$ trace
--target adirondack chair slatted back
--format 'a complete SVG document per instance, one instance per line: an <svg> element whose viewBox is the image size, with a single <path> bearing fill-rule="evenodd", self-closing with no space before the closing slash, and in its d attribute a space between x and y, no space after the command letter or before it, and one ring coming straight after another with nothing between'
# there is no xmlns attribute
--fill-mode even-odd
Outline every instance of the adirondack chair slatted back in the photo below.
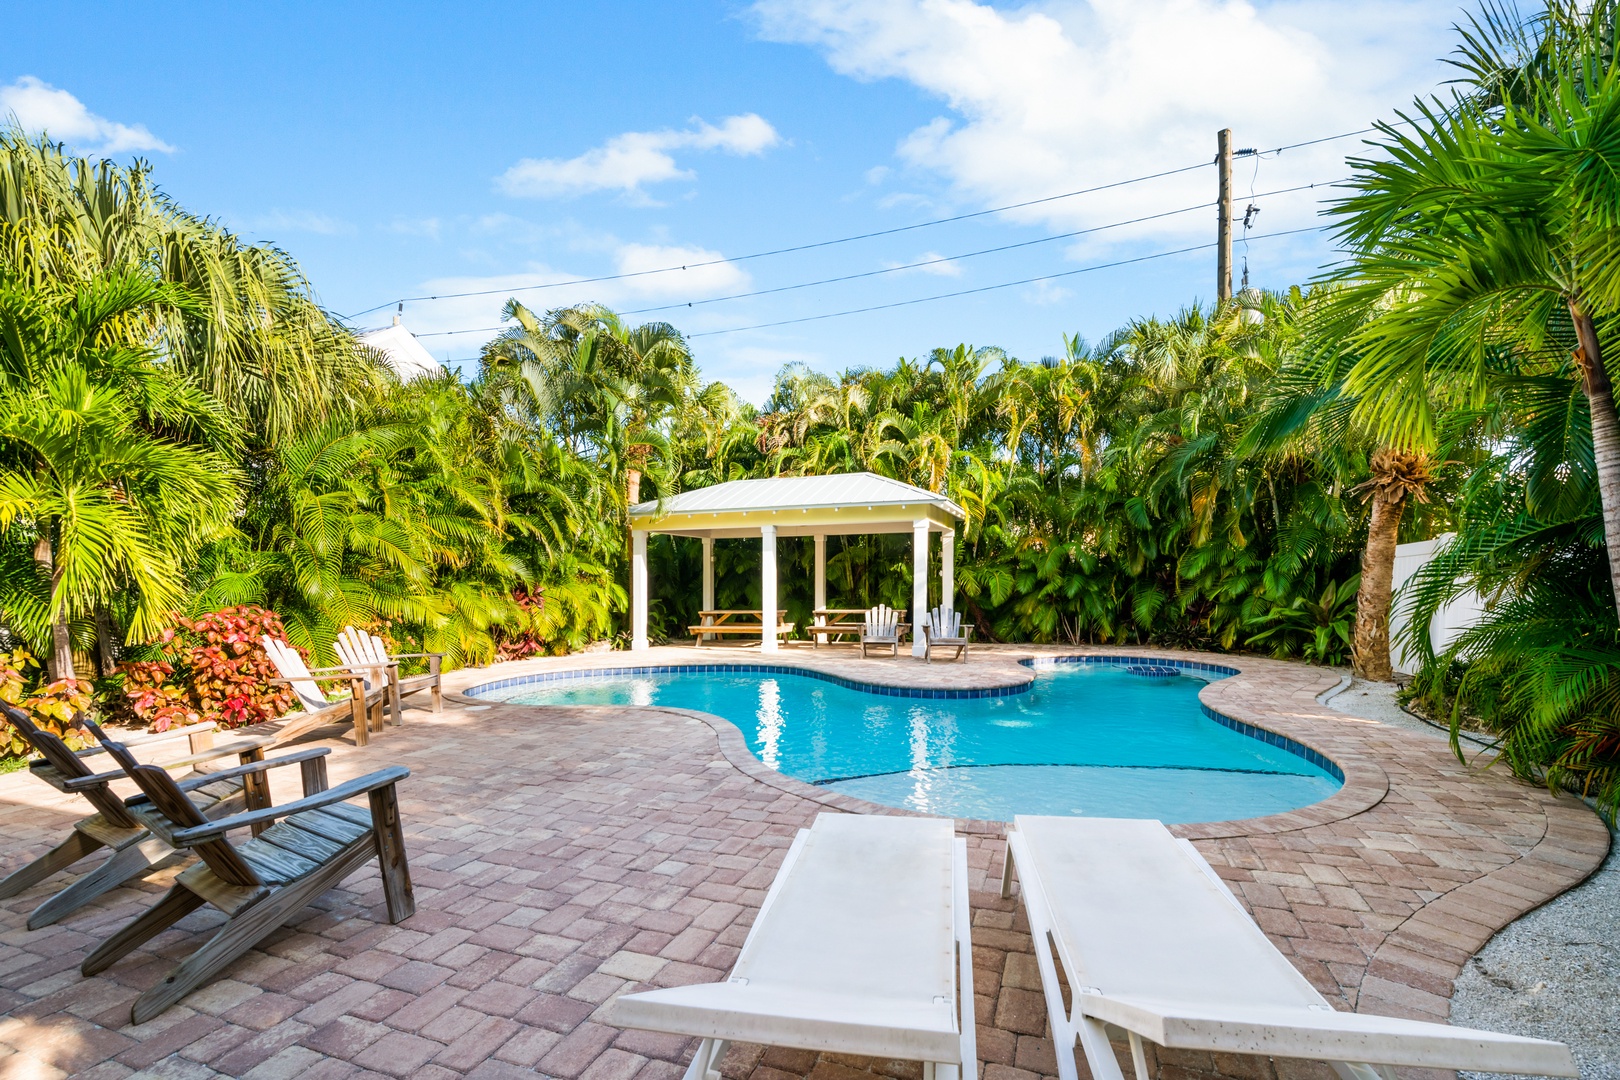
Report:
<svg viewBox="0 0 1620 1080"><path fill-rule="evenodd" d="M0 703L4 716L24 737L48 764L65 780L90 776L94 773L84 760L78 757L58 735L40 728L24 712ZM140 822L131 815L122 802L105 783L80 791L110 825L121 828L140 827Z"/></svg>
<svg viewBox="0 0 1620 1080"><path fill-rule="evenodd" d="M949 608L941 607L935 607L932 612L930 618L930 633L937 638L959 638L961 634L961 614Z"/></svg>
<svg viewBox="0 0 1620 1080"><path fill-rule="evenodd" d="M884 605L879 605L867 611L865 621L865 631L868 636L889 637L897 633L898 615L895 610Z"/></svg>
<svg viewBox="0 0 1620 1080"><path fill-rule="evenodd" d="M262 640L266 651L283 678L289 680L303 707L309 711L326 708L330 703L312 678L302 658L289 644L266 635Z"/></svg>
<svg viewBox="0 0 1620 1080"><path fill-rule="evenodd" d="M168 772L162 767L138 763L125 746L102 736L102 743L134 781L159 814L163 816L175 831L207 824L207 820L185 795ZM263 881L241 857L224 837L192 845L197 854L220 879L232 885L249 887L262 885Z"/></svg>
<svg viewBox="0 0 1620 1080"><path fill-rule="evenodd" d="M381 683L385 677L387 661L386 653L379 659L370 634L347 626L338 636L333 646L345 667L365 672L365 685L368 690L372 689L374 681Z"/></svg>

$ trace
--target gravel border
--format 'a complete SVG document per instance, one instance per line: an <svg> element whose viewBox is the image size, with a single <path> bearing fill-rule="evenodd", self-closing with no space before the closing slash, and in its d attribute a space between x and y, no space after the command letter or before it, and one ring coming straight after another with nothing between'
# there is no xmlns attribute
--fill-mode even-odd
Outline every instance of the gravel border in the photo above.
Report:
<svg viewBox="0 0 1620 1080"><path fill-rule="evenodd" d="M1612 845L1608 858L1591 878L1505 927L1468 962L1454 983L1450 1018L1454 1024L1563 1041L1571 1047L1584 1080L1620 1080L1620 845ZM1322 696L1329 708L1446 740L1447 734L1404 712L1395 701L1396 684L1352 680L1347 687ZM1462 1073L1465 1078L1487 1075Z"/></svg>

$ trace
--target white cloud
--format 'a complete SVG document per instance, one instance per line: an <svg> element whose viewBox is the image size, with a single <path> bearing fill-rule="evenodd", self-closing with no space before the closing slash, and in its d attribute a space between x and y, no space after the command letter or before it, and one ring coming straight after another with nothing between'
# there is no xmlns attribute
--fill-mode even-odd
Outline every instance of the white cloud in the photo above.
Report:
<svg viewBox="0 0 1620 1080"><path fill-rule="evenodd" d="M902 267L907 267L907 272L954 278L962 276L964 270L958 261L944 257L935 251L927 251L903 262L885 262L886 269L898 270Z"/></svg>
<svg viewBox="0 0 1620 1080"><path fill-rule="evenodd" d="M719 150L738 156L758 155L782 142L773 126L755 113L727 117L717 126L696 119L690 129L624 133L613 137L604 144L572 159L522 159L497 179L497 186L508 195L523 197L556 197L602 190L616 190L639 196L643 185L690 178L695 174L680 168L673 154L677 150Z"/></svg>
<svg viewBox="0 0 1620 1080"><path fill-rule="evenodd" d="M965 0L759 0L753 10L763 37L815 47L835 70L858 80L902 79L941 101L949 112L899 137L896 157L914 171L943 177L955 199L979 206L1011 204L1208 160L1214 156L1216 130L1231 126L1240 147L1272 147L1360 128L1446 77L1432 58L1446 52L1455 0L1369 0L1351 5L1302 0L1060 0L1009 10ZM1213 171L1197 172L1011 212L1010 219L1074 229L1212 199ZM1343 156L1360 144L1349 139L1262 160L1257 190L1340 178ZM1208 219L1195 214L1100 237L1092 245L1136 237L1202 235L1209 231ZM1267 231L1315 223L1308 205L1299 220L1268 214ZM1238 169L1238 196L1247 195L1250 165Z"/></svg>
<svg viewBox="0 0 1620 1080"><path fill-rule="evenodd" d="M617 254L617 272L621 274L643 273L677 267L683 268L613 283L620 287L647 297L676 297L697 299L746 288L750 276L733 263L725 261L722 253L692 246L667 246L626 243Z"/></svg>
<svg viewBox="0 0 1620 1080"><path fill-rule="evenodd" d="M56 88L33 76L25 75L0 89L0 122L14 117L23 129L33 134L44 133L54 140L66 142L85 152L110 155L138 151L174 152L175 148L157 137L143 125L129 125L109 120L93 113L70 92Z"/></svg>

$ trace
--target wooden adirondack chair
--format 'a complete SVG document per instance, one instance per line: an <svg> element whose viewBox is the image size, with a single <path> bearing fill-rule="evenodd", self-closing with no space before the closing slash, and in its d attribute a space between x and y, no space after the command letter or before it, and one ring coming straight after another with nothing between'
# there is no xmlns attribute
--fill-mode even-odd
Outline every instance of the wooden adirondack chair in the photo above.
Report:
<svg viewBox="0 0 1620 1080"><path fill-rule="evenodd" d="M873 645L890 647L892 656L898 656L898 649L905 627L900 618L900 613L884 605L880 605L868 610L861 631L861 647L863 659L868 655L868 647Z"/></svg>
<svg viewBox="0 0 1620 1080"><path fill-rule="evenodd" d="M100 895L159 866L177 853L172 845L149 832L110 789L110 782L125 777L121 767L97 774L85 760L107 752L104 748L73 752L59 736L38 727L21 711L0 703L0 711L41 756L30 763L29 772L61 791L81 794L97 812L75 823L69 836L56 847L0 881L0 900L16 895L106 846L112 852L103 862L40 904L27 919L29 930L50 925ZM213 746L214 723L204 723L128 740L127 745L149 748L185 738L192 754L160 763L163 769L183 768L235 754L243 765L261 759L269 737L243 738L224 745ZM189 798L200 814L222 816L256 805L258 790L246 791L242 779L215 779L219 775L193 772L186 779L196 780Z"/></svg>
<svg viewBox="0 0 1620 1080"><path fill-rule="evenodd" d="M971 624L963 626L960 613L949 608L935 607L929 615L923 627L925 661L931 663L931 655L934 648L955 648L957 653L954 659L965 661L972 632L974 628Z"/></svg>
<svg viewBox="0 0 1620 1080"><path fill-rule="evenodd" d="M286 743L313 729L341 722L345 712L352 720L356 745L363 746L368 743L370 730L381 731L387 692L385 679L368 686L364 672L344 667L309 670L300 654L288 644L267 635L262 640L267 653L282 677L270 682L291 686L304 710L303 714L292 714L276 734L276 743ZM348 701L330 702L319 687L319 683L348 683L352 695Z"/></svg>
<svg viewBox="0 0 1620 1080"><path fill-rule="evenodd" d="M389 707L396 727L404 722L402 698L424 690L431 690L432 712L442 712L441 668L443 653L411 653L390 655L381 637L347 626L335 641L335 649L342 661L350 668L377 671L386 676L389 694ZM411 676L401 676L399 661L412 658L426 659L429 669L427 673Z"/></svg>
<svg viewBox="0 0 1620 1080"><path fill-rule="evenodd" d="M397 924L415 912L395 785L410 775L406 767L392 766L327 789L324 748L314 748L232 769L221 775L263 775L267 769L298 763L302 770L304 798L282 806L260 808L215 821L204 818L187 799L187 787L159 767L136 764L125 749L109 741L108 746L143 792L128 801L130 810L154 832L175 845L192 849L200 858L156 904L93 951L80 966L84 976L98 973L206 902L228 917L206 942L133 1003L132 1023L145 1023L207 982L316 898L373 858L379 858L389 921ZM251 827L264 829L252 838L235 844L227 838L228 832ZM346 802L361 795L369 796L369 812Z"/></svg>

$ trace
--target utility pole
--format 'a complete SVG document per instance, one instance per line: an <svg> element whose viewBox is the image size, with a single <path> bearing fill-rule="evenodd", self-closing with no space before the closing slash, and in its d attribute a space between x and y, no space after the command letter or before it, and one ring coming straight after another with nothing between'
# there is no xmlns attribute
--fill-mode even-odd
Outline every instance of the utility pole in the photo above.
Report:
<svg viewBox="0 0 1620 1080"><path fill-rule="evenodd" d="M1217 301L1223 304L1232 298L1232 237L1233 215L1232 190L1231 186L1233 153L1231 129L1222 129L1218 134L1218 149L1217 160L1219 179L1218 212L1217 271Z"/></svg>

